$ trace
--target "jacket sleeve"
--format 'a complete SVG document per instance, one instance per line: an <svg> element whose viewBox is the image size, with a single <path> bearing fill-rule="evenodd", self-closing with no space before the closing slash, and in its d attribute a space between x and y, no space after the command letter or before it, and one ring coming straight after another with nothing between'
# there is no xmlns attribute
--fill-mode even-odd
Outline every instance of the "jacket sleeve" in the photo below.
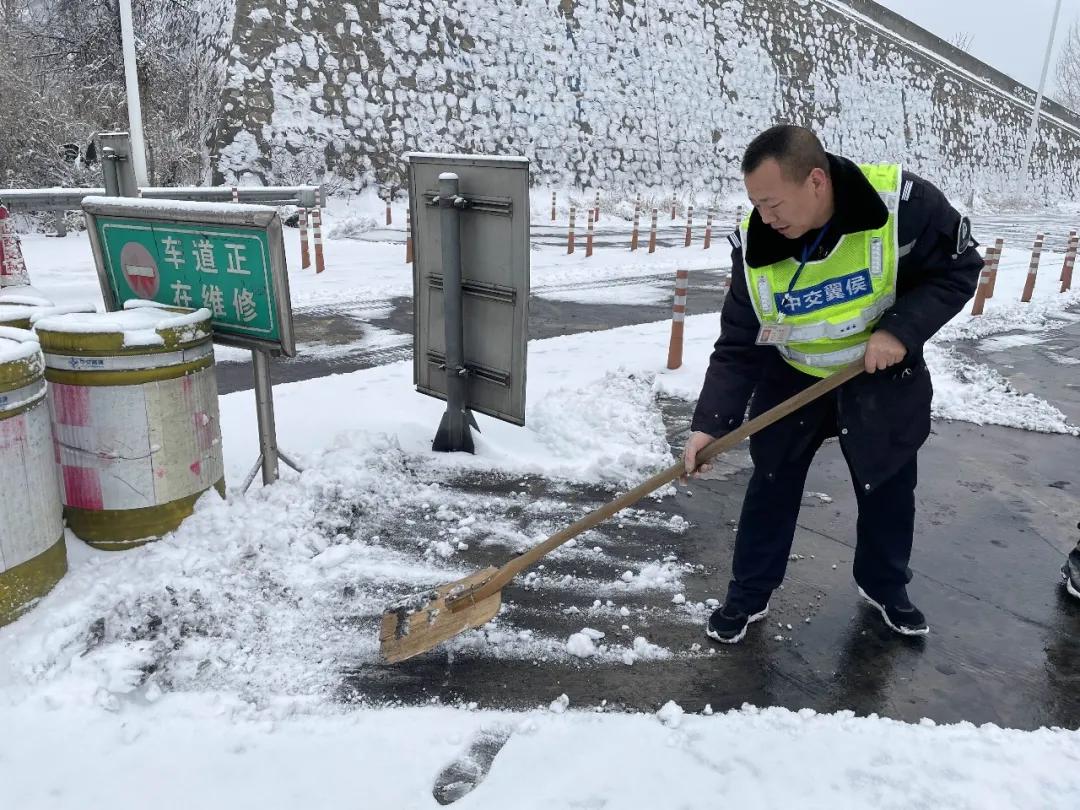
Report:
<svg viewBox="0 0 1080 810"><path fill-rule="evenodd" d="M966 245L958 245L961 217L937 187L905 171L904 185L911 183L908 199L901 200L898 225L900 249L909 251L899 261L896 302L883 316L877 327L889 332L902 342L909 353L919 352L923 344L955 316L974 295L983 263L972 238Z"/></svg>
<svg viewBox="0 0 1080 810"><path fill-rule="evenodd" d="M721 310L721 334L715 344L690 428L718 437L738 427L743 421L749 400L757 384L770 347L756 345L759 323L748 293L743 266L741 247L737 233L728 238L733 244L731 282Z"/></svg>

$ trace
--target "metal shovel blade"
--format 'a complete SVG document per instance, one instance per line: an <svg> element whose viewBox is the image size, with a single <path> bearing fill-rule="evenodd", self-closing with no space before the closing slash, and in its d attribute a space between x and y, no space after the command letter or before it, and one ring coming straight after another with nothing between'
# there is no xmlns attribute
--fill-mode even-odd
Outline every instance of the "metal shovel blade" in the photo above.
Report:
<svg viewBox="0 0 1080 810"><path fill-rule="evenodd" d="M398 663L425 652L468 629L481 626L496 616L501 606L501 590L458 611L451 611L446 605L447 597L457 595L486 581L497 573L498 568L488 567L465 578L412 596L390 607L382 616L380 635L380 654L388 663Z"/></svg>

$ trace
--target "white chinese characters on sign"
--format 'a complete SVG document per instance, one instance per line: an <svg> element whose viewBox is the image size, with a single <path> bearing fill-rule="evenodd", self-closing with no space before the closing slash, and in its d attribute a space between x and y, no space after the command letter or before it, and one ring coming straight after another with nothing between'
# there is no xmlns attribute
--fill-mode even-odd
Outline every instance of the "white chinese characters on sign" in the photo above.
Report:
<svg viewBox="0 0 1080 810"><path fill-rule="evenodd" d="M245 252L246 246L238 244L230 244L228 243L223 246L229 251L227 260L228 264L226 270L229 273L241 275L250 275L250 271L244 268L246 260Z"/></svg>
<svg viewBox="0 0 1080 810"><path fill-rule="evenodd" d="M204 284L202 287L202 306L209 310L214 318L222 317L226 315L223 293L221 289L218 285L208 285Z"/></svg>
<svg viewBox="0 0 1080 810"><path fill-rule="evenodd" d="M170 286L174 293L174 305L179 307L190 308L192 300L190 295L191 289L191 285L182 283L181 281L176 281Z"/></svg>
<svg viewBox="0 0 1080 810"><path fill-rule="evenodd" d="M165 256L164 262L170 264L177 270L186 264L180 245L181 241L172 236L167 236L161 240Z"/></svg>
<svg viewBox="0 0 1080 810"><path fill-rule="evenodd" d="M212 274L218 274L213 247L213 243L206 239L203 239L194 243L194 249L193 254L195 258L197 271L201 273Z"/></svg>
<svg viewBox="0 0 1080 810"><path fill-rule="evenodd" d="M235 289L233 297L233 303L237 318L246 324L257 317L257 311L252 292L246 289Z"/></svg>

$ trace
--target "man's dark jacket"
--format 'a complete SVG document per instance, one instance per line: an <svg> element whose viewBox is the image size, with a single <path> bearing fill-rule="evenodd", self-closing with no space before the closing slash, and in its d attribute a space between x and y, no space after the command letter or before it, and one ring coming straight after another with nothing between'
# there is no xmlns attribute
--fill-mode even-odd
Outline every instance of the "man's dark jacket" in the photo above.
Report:
<svg viewBox="0 0 1080 810"><path fill-rule="evenodd" d="M857 487L870 490L891 477L922 446L930 431L931 380L923 358L923 344L961 310L974 293L983 263L961 217L936 187L906 170L902 176L898 221L899 264L896 302L882 317L875 329L887 330L907 347L906 359L887 370L859 376L823 399L807 406L751 438L751 452L756 468L768 474L802 451L835 410L837 424L824 425L830 435L837 435L855 474ZM751 419L817 381L786 363L774 347L755 345L759 324L747 287L738 232L730 237L733 246L731 286L721 311L722 330L711 357L691 428L718 437L741 425L749 402ZM824 242L812 260L823 259L843 235L879 228L886 223L889 210L854 162L829 154L835 212ZM803 248L817 238L817 230L791 241L764 224L755 209L750 220L750 264L757 267L800 256Z"/></svg>

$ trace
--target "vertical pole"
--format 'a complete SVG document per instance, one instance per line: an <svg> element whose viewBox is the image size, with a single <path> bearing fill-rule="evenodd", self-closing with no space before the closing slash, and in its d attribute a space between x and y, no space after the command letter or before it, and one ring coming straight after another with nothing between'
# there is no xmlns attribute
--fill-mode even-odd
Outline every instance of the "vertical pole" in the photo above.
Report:
<svg viewBox="0 0 1080 810"><path fill-rule="evenodd" d="M554 222L556 221L556 192L554 191L552 192L551 213L551 221Z"/></svg>
<svg viewBox="0 0 1080 810"><path fill-rule="evenodd" d="M633 220L630 251L637 251L639 244L639 234L640 208L641 198L640 200L640 193L636 199Z"/></svg>
<svg viewBox="0 0 1080 810"><path fill-rule="evenodd" d="M671 203L671 219L673 222L676 218L676 212L677 198L673 192Z"/></svg>
<svg viewBox="0 0 1080 810"><path fill-rule="evenodd" d="M1060 292L1063 293L1069 291L1071 287L1074 266L1077 253L1077 233L1073 230L1070 234L1066 257L1063 267Z"/></svg>
<svg viewBox="0 0 1080 810"><path fill-rule="evenodd" d="M594 222L599 222L600 216L600 192L596 191L595 195L594 208L593 216Z"/></svg>
<svg viewBox="0 0 1080 810"><path fill-rule="evenodd" d="M689 247L691 243L692 234L693 206L692 204L687 207L687 221L684 242L684 247Z"/></svg>
<svg viewBox="0 0 1080 810"><path fill-rule="evenodd" d="M138 82L136 56L134 40L131 0L118 0L123 51L126 94L131 145L131 158L137 186L149 186L145 153L145 145L142 122L141 103Z"/></svg>
<svg viewBox="0 0 1080 810"><path fill-rule="evenodd" d="M676 283L672 317L672 326L667 364L667 368L671 370L678 369L682 365L684 330L689 270L677 270Z"/></svg>
<svg viewBox="0 0 1080 810"><path fill-rule="evenodd" d="M1065 257L1065 261L1062 266L1059 276L1059 281L1063 281L1065 274L1065 268L1068 261L1069 246L1072 244L1073 238L1076 232L1071 230L1067 242Z"/></svg>
<svg viewBox="0 0 1080 810"><path fill-rule="evenodd" d="M232 186L231 193L232 203L236 204L240 202L239 201L238 189L236 186Z"/></svg>
<svg viewBox="0 0 1080 810"><path fill-rule="evenodd" d="M267 353L256 348L252 353L259 438L262 466L262 478L264 486L274 483L279 477L278 455L272 386L270 375L269 360Z"/></svg>
<svg viewBox="0 0 1080 810"><path fill-rule="evenodd" d="M1020 174L1018 179L1021 189L1025 188L1028 182L1028 172L1038 126L1038 120L1042 104L1046 77L1049 67L1062 1L1057 0L1044 59L1040 82L1028 132L1024 156Z"/></svg>
<svg viewBox="0 0 1080 810"><path fill-rule="evenodd" d="M1032 297L1037 278L1037 274L1044 240L1044 234L1037 232L1033 246L1032 254L1029 266L1029 270L1021 300L1024 303L1030 302Z"/></svg>
<svg viewBox="0 0 1080 810"><path fill-rule="evenodd" d="M313 234L316 274L322 273L325 269L321 223L321 208L316 207L312 213Z"/></svg>
<svg viewBox="0 0 1080 810"><path fill-rule="evenodd" d="M704 239L703 249L709 249L711 245L711 236L713 216L711 208L707 213L706 225Z"/></svg>
<svg viewBox="0 0 1080 810"><path fill-rule="evenodd" d="M301 257L301 265L302 269L307 269L311 265L308 235L308 225L309 209L302 207L298 209L298 219L300 239Z"/></svg>
<svg viewBox="0 0 1080 810"><path fill-rule="evenodd" d="M467 371L464 364L464 349L459 216L464 201L459 197L459 176L448 171L439 176L439 201L441 229L443 292L447 387L447 407L433 444L433 450L440 452L474 451L469 425L472 416L467 410L468 384Z"/></svg>
<svg viewBox="0 0 1080 810"><path fill-rule="evenodd" d="M1000 259L1003 253L1003 239L996 239L994 249L995 251L989 279L989 284L985 295L986 299L992 298L996 289L996 283Z"/></svg>
<svg viewBox="0 0 1080 810"><path fill-rule="evenodd" d="M103 147L101 150L101 161L103 177L103 182L105 189L106 196L121 196L118 165L119 161L114 149L110 147Z"/></svg>
<svg viewBox="0 0 1080 810"><path fill-rule="evenodd" d="M587 228L586 257L591 257L593 252L594 222L594 210L590 209L588 212Z"/></svg>
<svg viewBox="0 0 1080 810"><path fill-rule="evenodd" d="M656 249L657 231L658 208L652 208L650 235L648 253L650 254L654 253Z"/></svg>
<svg viewBox="0 0 1080 810"><path fill-rule="evenodd" d="M567 254L573 254L575 249L575 229L576 207L571 204L569 218L568 238L567 247Z"/></svg>
<svg viewBox="0 0 1080 810"><path fill-rule="evenodd" d="M995 261L995 255L996 247L992 246L987 248L984 258L984 264L980 276L979 281L974 298L971 316L981 316L984 311L985 301L987 297L986 293L989 288L991 275Z"/></svg>
<svg viewBox="0 0 1080 810"><path fill-rule="evenodd" d="M1072 242L1072 234L1076 233L1076 231L1069 231L1069 237L1065 244L1065 261L1062 265L1062 271L1057 274L1057 281L1065 281L1065 264L1069 259L1069 246Z"/></svg>
<svg viewBox="0 0 1080 810"><path fill-rule="evenodd" d="M385 211L385 222L387 226L392 225L391 197L390 191L388 189L387 195Z"/></svg>

